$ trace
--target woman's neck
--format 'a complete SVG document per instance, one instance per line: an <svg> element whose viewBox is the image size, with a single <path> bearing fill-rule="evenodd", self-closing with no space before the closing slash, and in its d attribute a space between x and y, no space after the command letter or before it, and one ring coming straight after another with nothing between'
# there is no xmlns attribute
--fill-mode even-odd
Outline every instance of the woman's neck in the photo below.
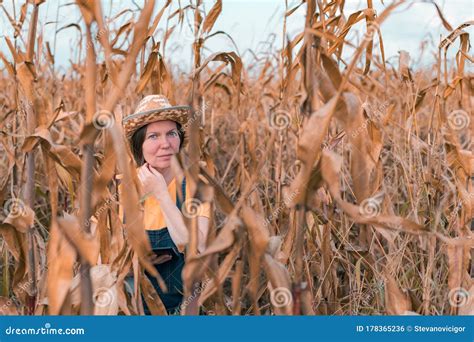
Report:
<svg viewBox="0 0 474 342"><path fill-rule="evenodd" d="M167 185L169 185L173 179L174 177L174 175L172 171L171 167L167 167L169 168L163 169L154 168L162 174L165 180Z"/></svg>

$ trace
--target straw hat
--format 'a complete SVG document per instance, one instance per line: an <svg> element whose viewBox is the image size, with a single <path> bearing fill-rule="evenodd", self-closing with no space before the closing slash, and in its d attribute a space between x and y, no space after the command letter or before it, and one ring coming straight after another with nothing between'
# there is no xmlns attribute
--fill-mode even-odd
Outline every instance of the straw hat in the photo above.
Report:
<svg viewBox="0 0 474 342"><path fill-rule="evenodd" d="M188 113L192 111L192 108L188 106L172 106L167 98L163 95L148 95L141 100L136 109L135 112L125 117L122 122L124 133L129 140L138 129L152 122L168 120L174 121L184 126L188 120Z"/></svg>

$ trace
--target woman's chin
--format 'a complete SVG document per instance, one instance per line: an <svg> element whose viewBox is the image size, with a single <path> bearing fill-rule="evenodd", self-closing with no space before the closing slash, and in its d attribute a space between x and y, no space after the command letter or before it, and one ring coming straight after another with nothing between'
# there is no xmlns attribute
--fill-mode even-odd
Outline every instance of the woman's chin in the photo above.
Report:
<svg viewBox="0 0 474 342"><path fill-rule="evenodd" d="M149 163L150 165L151 166L159 171L162 170L168 169L171 165L171 163L169 162L156 162L152 163Z"/></svg>

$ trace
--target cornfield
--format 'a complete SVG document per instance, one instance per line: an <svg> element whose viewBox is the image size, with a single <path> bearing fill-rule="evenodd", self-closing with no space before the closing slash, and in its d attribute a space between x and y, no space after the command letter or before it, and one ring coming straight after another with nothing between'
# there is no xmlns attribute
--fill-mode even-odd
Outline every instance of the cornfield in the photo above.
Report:
<svg viewBox="0 0 474 342"><path fill-rule="evenodd" d="M376 14L372 0L367 0L365 9L350 13L343 0L304 0L292 7L285 1L287 21L297 9L306 11L304 30L291 37L283 24L283 45L247 62L236 50L210 52L205 48L209 38L227 33L213 30L226 2L217 0L206 10L201 1L146 1L141 9L124 9L117 17L104 17L101 1L78 0L72 4L81 14L81 23L67 23L62 29L75 30L81 38L67 68L59 68L51 42L42 36L37 13L50 1L37 0L15 5L10 13L0 0L0 6L14 33L1 41L0 122L1 177L0 182L0 306L3 315L143 315L142 296L155 316L167 313L144 271L159 273L153 270L139 202L141 191L132 156L122 131L121 120L147 94L165 94L174 104L187 104L195 108L185 130L190 143L173 163L173 168L190 182L194 197L185 204L190 213L198 203L209 202L213 213L206 251L197 254L196 219L192 214L184 218L190 234L183 274L185 294L181 315L403 315L474 315L473 249L474 177L473 131L474 78L468 29L474 22L449 23L436 3L425 4L435 8L448 34L440 39L434 64L412 69L410 54L400 50L397 63L386 64L382 24L404 1L394 0ZM179 72L167 54L167 40L178 36L188 17L192 18L192 66L190 72ZM131 295L127 290L124 278L134 273L137 285ZM347 37L357 23L365 25L358 40ZM120 204L129 218L124 224L117 213ZM127 193L118 192L118 175ZM166 23L166 32L157 30L158 23ZM455 59L450 61L446 53L455 51ZM343 51L354 51L348 58Z"/></svg>

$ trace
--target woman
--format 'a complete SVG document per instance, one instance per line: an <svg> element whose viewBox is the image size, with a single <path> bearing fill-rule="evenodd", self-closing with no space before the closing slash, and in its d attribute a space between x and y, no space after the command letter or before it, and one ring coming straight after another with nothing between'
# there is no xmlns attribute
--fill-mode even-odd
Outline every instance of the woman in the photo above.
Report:
<svg viewBox="0 0 474 342"><path fill-rule="evenodd" d="M155 266L167 285L168 292L164 294L154 277L149 277L167 310L170 315L178 310L183 298L183 286L181 274L184 266L184 248L188 240L188 231L184 223L181 207L189 196L189 190L185 178L179 186L184 199L179 199L177 181L171 167L171 161L174 155L178 153L185 142L185 135L182 127L186 125L189 112L191 108L187 106L171 106L167 98L162 95L152 95L144 97L133 114L129 115L123 119L124 132L129 142L136 162L138 166L138 175L145 191L144 200L144 226L148 234L152 248L157 256ZM209 227L210 207L204 203L198 211L198 251L203 252ZM149 311L145 304L145 313L149 315Z"/></svg>

